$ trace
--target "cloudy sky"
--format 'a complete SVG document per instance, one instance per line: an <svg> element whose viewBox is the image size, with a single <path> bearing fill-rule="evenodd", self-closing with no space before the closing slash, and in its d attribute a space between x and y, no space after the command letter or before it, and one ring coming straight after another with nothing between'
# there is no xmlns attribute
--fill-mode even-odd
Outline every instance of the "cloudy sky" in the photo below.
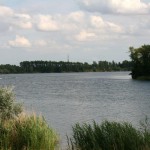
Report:
<svg viewBox="0 0 150 150"><path fill-rule="evenodd" d="M26 60L39 60L66 61L68 56L71 61L89 62L102 60L113 61L111 60L122 61L129 58L128 48L131 46L138 47L144 44L149 44L150 36L150 4L149 0L0 0L0 64L19 64L19 62Z"/></svg>

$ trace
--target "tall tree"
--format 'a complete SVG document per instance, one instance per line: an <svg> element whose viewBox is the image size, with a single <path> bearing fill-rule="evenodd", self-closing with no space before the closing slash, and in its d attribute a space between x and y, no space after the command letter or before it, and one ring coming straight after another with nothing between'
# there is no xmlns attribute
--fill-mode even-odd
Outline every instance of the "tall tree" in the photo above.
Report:
<svg viewBox="0 0 150 150"><path fill-rule="evenodd" d="M146 79L150 78L150 45L144 45L138 48L131 47L129 48L130 50L130 56L132 60L132 64L133 66L132 71L131 75L132 73L132 78L135 79L139 78L143 77L141 78L146 78Z"/></svg>

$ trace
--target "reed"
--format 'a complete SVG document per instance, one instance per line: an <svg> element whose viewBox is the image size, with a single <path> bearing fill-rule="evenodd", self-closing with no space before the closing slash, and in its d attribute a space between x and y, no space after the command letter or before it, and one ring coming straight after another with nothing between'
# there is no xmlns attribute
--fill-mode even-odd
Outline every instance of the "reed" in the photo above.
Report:
<svg viewBox="0 0 150 150"><path fill-rule="evenodd" d="M0 150L54 150L57 148L58 142L58 137L56 133L53 129L48 126L45 120L42 116L38 116L34 115L35 114L29 116L27 115L21 114L18 118L10 120L1 121L0 124Z"/></svg>
<svg viewBox="0 0 150 150"><path fill-rule="evenodd" d="M81 125L78 123L73 126L73 133L72 137L68 140L68 149L73 150L150 150L150 133L147 129L146 131L138 130L135 128L130 124L125 122L123 123L105 121L101 124L97 124L96 122L93 122L93 124L86 124L86 123Z"/></svg>
<svg viewBox="0 0 150 150"><path fill-rule="evenodd" d="M53 129L49 127L45 120L42 116L37 116L34 114L28 115L24 113L22 113L23 109L22 108L22 104L16 102L15 93L14 95L13 88L11 87L1 87L0 90L0 150L55 150L57 146L58 142L58 137L56 133Z"/></svg>

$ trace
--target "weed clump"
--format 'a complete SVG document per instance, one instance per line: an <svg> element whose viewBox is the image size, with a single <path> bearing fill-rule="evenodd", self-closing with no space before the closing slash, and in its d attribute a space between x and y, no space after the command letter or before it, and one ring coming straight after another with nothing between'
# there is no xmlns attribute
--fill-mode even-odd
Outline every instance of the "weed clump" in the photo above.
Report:
<svg viewBox="0 0 150 150"><path fill-rule="evenodd" d="M69 142L69 146L68 146L70 150L149 150L150 148L150 133L147 129L146 131L138 130L135 128L130 124L125 122L123 123L104 121L103 123L99 124L95 123L94 121L92 125L90 124L86 124L86 123L81 125L78 123L73 126L73 134L71 138L69 139L68 137Z"/></svg>
<svg viewBox="0 0 150 150"><path fill-rule="evenodd" d="M22 105L18 103L15 103L15 96L11 88L0 88L0 150L55 150L58 144L58 136L55 131L51 128L49 127L44 118L44 117L40 116L36 116L35 114L28 115L24 113L22 113Z"/></svg>

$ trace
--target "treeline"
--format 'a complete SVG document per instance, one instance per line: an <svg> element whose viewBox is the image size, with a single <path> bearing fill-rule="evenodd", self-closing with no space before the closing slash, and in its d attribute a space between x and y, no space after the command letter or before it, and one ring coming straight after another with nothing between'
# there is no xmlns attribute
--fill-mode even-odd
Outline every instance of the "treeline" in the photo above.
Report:
<svg viewBox="0 0 150 150"><path fill-rule="evenodd" d="M4 74L17 73L21 73L22 71L21 67L19 66L7 64L5 65L0 65L0 74Z"/></svg>
<svg viewBox="0 0 150 150"><path fill-rule="evenodd" d="M129 61L125 60L125 61L117 63L113 61L112 62L104 61L97 61L99 62L93 61L93 63L91 64L86 63L88 62L83 63L79 62L70 62L58 61L60 62L52 61L24 61L20 63L20 66L12 65L9 64L5 65L0 65L0 73L8 73L6 74L13 73L53 73L72 72L94 72L113 71L130 71L132 67L132 63Z"/></svg>

